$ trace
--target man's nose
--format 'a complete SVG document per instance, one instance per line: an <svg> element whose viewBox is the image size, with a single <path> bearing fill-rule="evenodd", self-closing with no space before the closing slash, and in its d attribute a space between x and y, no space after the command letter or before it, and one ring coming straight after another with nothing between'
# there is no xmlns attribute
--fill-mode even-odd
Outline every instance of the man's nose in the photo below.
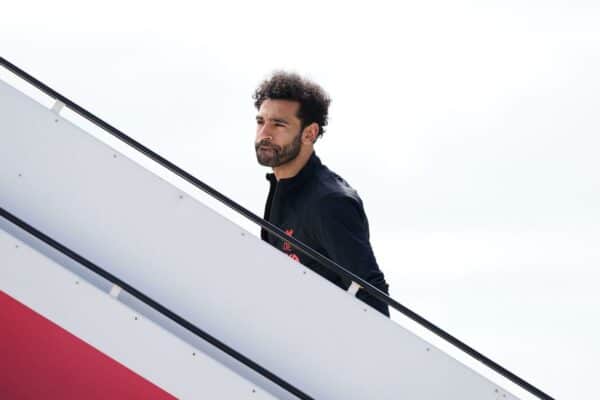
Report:
<svg viewBox="0 0 600 400"><path fill-rule="evenodd" d="M271 130L268 126L268 124L263 124L259 129L258 131L257 138L259 140L267 139L272 140L273 138Z"/></svg>

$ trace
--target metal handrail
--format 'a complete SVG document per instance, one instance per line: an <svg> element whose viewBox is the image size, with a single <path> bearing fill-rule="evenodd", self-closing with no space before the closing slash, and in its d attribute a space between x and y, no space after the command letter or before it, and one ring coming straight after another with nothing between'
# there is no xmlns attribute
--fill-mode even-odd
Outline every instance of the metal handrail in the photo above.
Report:
<svg viewBox="0 0 600 400"><path fill-rule="evenodd" d="M115 285L116 285L150 307L235 359L297 397L304 400L314 400L310 396L296 387L242 354L169 309L123 280L65 246L3 208L0 208L0 216L7 220L76 262Z"/></svg>

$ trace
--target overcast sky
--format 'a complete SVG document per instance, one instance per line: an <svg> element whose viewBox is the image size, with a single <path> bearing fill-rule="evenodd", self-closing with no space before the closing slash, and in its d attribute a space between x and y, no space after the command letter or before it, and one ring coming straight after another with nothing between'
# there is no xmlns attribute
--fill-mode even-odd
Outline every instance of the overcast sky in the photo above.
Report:
<svg viewBox="0 0 600 400"><path fill-rule="evenodd" d="M599 172L600 6L591 1L425 1L396 4L381 2L268 1L207 3L106 1L94 3L57 1L45 2L3 2L0 18L1 55L261 216L267 191L264 168L257 166L253 150L254 118L251 95L257 83L275 69L291 69L319 82L331 95L330 125L315 149L323 162L350 182L362 196L370 222L372 241L378 260L391 286L391 296L555 397L563 399L589 399L597 397L600 321L600 183ZM256 233L257 229L227 213L229 217Z"/></svg>

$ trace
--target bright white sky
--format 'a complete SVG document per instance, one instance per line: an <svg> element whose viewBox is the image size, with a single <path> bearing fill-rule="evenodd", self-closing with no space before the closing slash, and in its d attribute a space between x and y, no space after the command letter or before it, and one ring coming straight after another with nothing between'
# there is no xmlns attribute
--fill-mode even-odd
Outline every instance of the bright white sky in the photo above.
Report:
<svg viewBox="0 0 600 400"><path fill-rule="evenodd" d="M390 283L393 297L558 399L589 399L597 397L600 321L600 161L597 155L600 145L600 6L591 1L499 1L341 2L308 1L198 2L70 2L60 0L47 2L3 2L0 20L0 54L261 216L268 185L253 153L254 121L251 93L260 80L276 68L292 69L322 84L333 98L328 131L316 149L323 162L350 182L361 194L370 220L373 247Z"/></svg>

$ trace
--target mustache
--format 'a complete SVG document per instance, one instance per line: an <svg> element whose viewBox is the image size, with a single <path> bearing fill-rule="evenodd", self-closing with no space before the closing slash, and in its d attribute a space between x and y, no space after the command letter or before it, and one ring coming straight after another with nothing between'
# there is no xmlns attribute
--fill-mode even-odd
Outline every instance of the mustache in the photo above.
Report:
<svg viewBox="0 0 600 400"><path fill-rule="evenodd" d="M276 145L275 145L268 140L266 139L264 139L260 141L255 143L255 149L258 150L258 148L262 146L264 147L268 147L278 151L280 150L280 147Z"/></svg>

